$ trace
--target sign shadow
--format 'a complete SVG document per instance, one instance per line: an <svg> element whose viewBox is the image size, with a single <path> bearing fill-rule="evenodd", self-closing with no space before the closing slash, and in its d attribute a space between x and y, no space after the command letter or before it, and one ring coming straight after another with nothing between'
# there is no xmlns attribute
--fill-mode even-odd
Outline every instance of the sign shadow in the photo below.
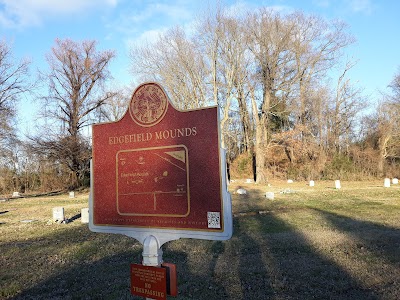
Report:
<svg viewBox="0 0 400 300"><path fill-rule="evenodd" d="M375 294L333 260L317 251L304 236L274 214L268 214L243 216L235 219L235 227L233 239L238 238L237 242L241 249L239 256L239 276L241 284L241 296L235 299L342 299L379 299Z"/></svg>

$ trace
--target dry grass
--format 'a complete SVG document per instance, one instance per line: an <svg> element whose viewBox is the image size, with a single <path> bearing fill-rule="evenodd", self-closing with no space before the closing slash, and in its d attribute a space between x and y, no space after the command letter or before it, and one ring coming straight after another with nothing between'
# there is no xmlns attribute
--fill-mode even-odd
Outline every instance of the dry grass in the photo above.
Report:
<svg viewBox="0 0 400 300"><path fill-rule="evenodd" d="M289 184L285 182L273 182L271 187L245 183L241 181L231 184L234 219L234 234L230 241L207 241L186 239L170 242L163 246L165 261L175 263L178 269L179 299L400 299L400 185L383 189L383 182L342 182L342 190L335 190L333 182L317 182L315 188L308 187L305 182ZM53 206L64 206L67 218L71 218L80 213L80 209L87 206L87 194L83 194L74 199L69 199L68 195L43 198L18 199L0 203L0 299L136 299L129 293L129 263L140 263L141 245L132 239L119 235L92 233L78 219L68 224L55 224L50 222ZM267 200L264 196L266 191L275 191L275 201ZM248 195L239 195L234 193L240 185L248 191Z"/></svg>

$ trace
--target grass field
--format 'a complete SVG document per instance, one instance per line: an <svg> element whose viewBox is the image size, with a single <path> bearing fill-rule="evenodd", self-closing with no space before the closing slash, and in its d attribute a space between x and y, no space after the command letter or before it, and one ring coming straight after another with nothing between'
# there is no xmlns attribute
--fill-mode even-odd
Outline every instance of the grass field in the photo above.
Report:
<svg viewBox="0 0 400 300"><path fill-rule="evenodd" d="M336 190L333 182L316 182L316 187L308 187L305 182L297 183L273 182L270 187L235 181L231 186L234 219L234 234L228 242L185 239L169 242L163 246L164 261L177 264L179 299L400 299L400 185L383 188L383 180L374 182L342 182L342 189ZM0 299L137 299L130 295L129 265L140 262L142 246L133 239L120 235L93 233L79 219L67 224L56 224L51 221L53 207L64 206L67 218L75 218L82 208L87 207L88 195L82 192L73 199L66 195L38 198L16 199L0 203ZM269 200L265 198L265 191L275 192L275 200ZM245 195L235 194L240 185L249 192Z"/></svg>

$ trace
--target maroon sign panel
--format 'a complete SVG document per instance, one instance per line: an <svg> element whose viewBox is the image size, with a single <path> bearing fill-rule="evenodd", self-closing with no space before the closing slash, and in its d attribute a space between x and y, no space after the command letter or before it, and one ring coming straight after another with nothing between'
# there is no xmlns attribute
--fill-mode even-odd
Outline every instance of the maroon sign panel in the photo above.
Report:
<svg viewBox="0 0 400 300"><path fill-rule="evenodd" d="M151 297L151 299L162 300L167 299L167 282L166 269L161 267L147 266L135 264L131 264L131 294L140 296L145 297Z"/></svg>
<svg viewBox="0 0 400 300"><path fill-rule="evenodd" d="M146 83L139 86L134 92L127 112L121 120L111 123L97 124L93 126L93 225L157 228L185 230L223 231L223 208L220 171L221 167L218 112L218 107L213 107L189 111L179 111L173 107L162 87L155 83Z"/></svg>

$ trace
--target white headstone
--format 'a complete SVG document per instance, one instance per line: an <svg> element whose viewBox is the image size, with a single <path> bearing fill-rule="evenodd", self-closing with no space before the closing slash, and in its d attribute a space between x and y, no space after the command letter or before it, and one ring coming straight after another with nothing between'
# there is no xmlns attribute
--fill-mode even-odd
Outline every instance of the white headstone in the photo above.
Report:
<svg viewBox="0 0 400 300"><path fill-rule="evenodd" d="M253 183L253 179L246 179L246 183Z"/></svg>
<svg viewBox="0 0 400 300"><path fill-rule="evenodd" d="M65 220L64 212L64 208L62 207L54 207L53 210L53 221L56 221L61 222Z"/></svg>
<svg viewBox="0 0 400 300"><path fill-rule="evenodd" d="M81 209L81 222L84 223L89 223L89 208L85 208Z"/></svg>
<svg viewBox="0 0 400 300"><path fill-rule="evenodd" d="M288 179L287 182L288 183L293 183L293 180L292 179Z"/></svg>
<svg viewBox="0 0 400 300"><path fill-rule="evenodd" d="M72 192L69 192L69 198L75 198L75 194L74 191L70 191Z"/></svg>
<svg viewBox="0 0 400 300"><path fill-rule="evenodd" d="M274 192L266 192L266 198L269 200L274 200Z"/></svg>
<svg viewBox="0 0 400 300"><path fill-rule="evenodd" d="M335 180L335 188L337 189L341 189L341 185L340 180Z"/></svg>
<svg viewBox="0 0 400 300"><path fill-rule="evenodd" d="M315 184L314 180L310 180L309 182L309 186L312 187L316 186L315 185Z"/></svg>
<svg viewBox="0 0 400 300"><path fill-rule="evenodd" d="M385 178L384 181L384 187L390 187L390 179L389 178Z"/></svg>
<svg viewBox="0 0 400 300"><path fill-rule="evenodd" d="M392 184L398 184L398 178L393 178L392 180Z"/></svg>
<svg viewBox="0 0 400 300"><path fill-rule="evenodd" d="M13 192L12 197L20 197L19 192Z"/></svg>
<svg viewBox="0 0 400 300"><path fill-rule="evenodd" d="M240 187L237 191L237 194L244 195L242 194L247 194L247 191L245 189L241 188Z"/></svg>

